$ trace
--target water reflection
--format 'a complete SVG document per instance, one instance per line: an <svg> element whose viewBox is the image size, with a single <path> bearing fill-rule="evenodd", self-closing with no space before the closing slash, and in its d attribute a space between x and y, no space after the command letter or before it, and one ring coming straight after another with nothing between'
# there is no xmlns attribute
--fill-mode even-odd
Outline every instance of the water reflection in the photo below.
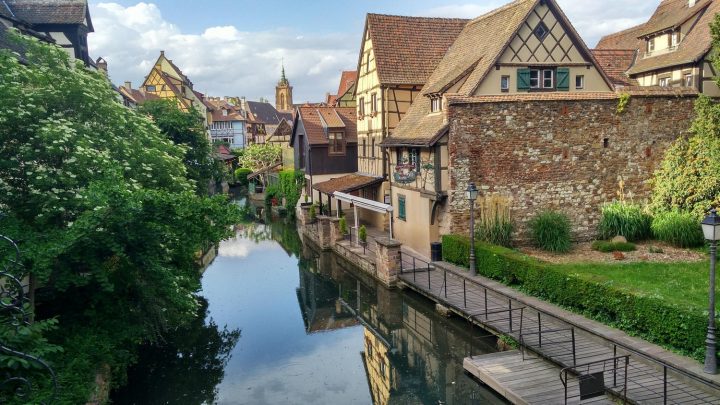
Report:
<svg viewBox="0 0 720 405"><path fill-rule="evenodd" d="M496 339L488 336L482 337L476 328L473 334L465 323L439 316L425 299L410 293L401 293L387 290L370 279L365 279L342 269L347 265L334 255L305 249L300 268L300 283L297 294L307 334L339 329L361 324L363 328L363 344L360 353L372 402L379 405L392 404L456 404L505 403L501 399L467 376L462 367L462 360L469 355L496 351Z"/></svg>

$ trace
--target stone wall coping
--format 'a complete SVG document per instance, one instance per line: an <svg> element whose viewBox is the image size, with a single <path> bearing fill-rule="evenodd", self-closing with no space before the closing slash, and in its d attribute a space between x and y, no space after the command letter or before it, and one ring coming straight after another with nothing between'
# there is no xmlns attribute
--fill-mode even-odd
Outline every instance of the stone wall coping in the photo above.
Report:
<svg viewBox="0 0 720 405"><path fill-rule="evenodd" d="M388 237L380 237L382 238L377 238L375 239L376 243L382 246L389 248L401 247L402 243L396 240L392 239Z"/></svg>

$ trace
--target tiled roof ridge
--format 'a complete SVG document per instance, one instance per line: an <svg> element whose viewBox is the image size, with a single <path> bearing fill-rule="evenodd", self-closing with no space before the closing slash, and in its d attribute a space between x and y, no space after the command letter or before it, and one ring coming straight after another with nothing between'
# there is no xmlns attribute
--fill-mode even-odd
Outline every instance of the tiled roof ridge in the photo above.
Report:
<svg viewBox="0 0 720 405"><path fill-rule="evenodd" d="M414 16L409 16L389 14L377 13L368 13L367 16L387 17L400 19L407 20L425 20L448 21L454 21L458 22L465 21L471 21L471 19L455 17L436 17ZM525 0L515 0L518 1L527 1Z"/></svg>
<svg viewBox="0 0 720 405"><path fill-rule="evenodd" d="M451 94L447 95L448 104L453 105L459 104L497 102L551 101L592 100L611 100L619 98L624 94L628 94L632 97L694 97L699 94L697 90L689 88L668 88L656 86L644 87L636 87L628 86L617 90L613 92L587 92L539 93L521 93L494 95L468 96L460 94Z"/></svg>
<svg viewBox="0 0 720 405"><path fill-rule="evenodd" d="M608 34L602 37L601 38L599 42L602 42L603 39L609 38L613 38L624 35L635 30L641 29L643 27L647 25L647 21L642 23L610 34Z"/></svg>
<svg viewBox="0 0 720 405"><path fill-rule="evenodd" d="M505 11L508 9L515 7L520 4L527 2L536 2L540 0L515 0L515 1L508 3L504 5L472 19L467 25L473 25L497 14Z"/></svg>

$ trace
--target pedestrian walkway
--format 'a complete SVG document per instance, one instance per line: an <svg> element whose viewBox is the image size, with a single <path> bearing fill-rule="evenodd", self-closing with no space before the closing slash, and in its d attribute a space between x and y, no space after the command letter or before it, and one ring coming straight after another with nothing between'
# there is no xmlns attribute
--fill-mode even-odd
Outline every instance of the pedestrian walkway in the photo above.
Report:
<svg viewBox="0 0 720 405"><path fill-rule="evenodd" d="M625 394L633 402L643 404L689 404L720 403L720 377L703 374L700 365L692 359L680 356L643 340L631 337L621 331L564 310L556 306L521 293L504 285L483 277L469 275L467 270L444 262L429 263L426 259L405 253L401 256L402 268L400 278L403 285L416 291L443 305L471 322L493 332L514 337L524 351L537 354L556 366L557 378L556 388L563 389L558 370L567 367L570 375L585 376L603 373L606 391L621 397ZM612 367L625 356L629 356L627 386L617 379L617 367ZM470 358L469 365L476 358Z"/></svg>

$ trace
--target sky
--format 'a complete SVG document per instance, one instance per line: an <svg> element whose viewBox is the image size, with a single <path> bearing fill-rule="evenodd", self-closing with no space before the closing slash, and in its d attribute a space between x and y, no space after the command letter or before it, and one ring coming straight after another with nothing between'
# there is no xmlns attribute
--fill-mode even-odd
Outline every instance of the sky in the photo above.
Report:
<svg viewBox="0 0 720 405"><path fill-rule="evenodd" d="M400 15L473 18L504 4L510 0L396 0L390 1L264 0L258 1L236 0L161 0L142 2L127 0L106 1L90 0L91 16L95 31L87 37L93 58L102 56L108 63L111 80L118 85L130 80L135 89L142 83L162 49L194 84L195 90L214 96L244 96L251 100L266 98L274 102L274 90L284 64L288 80L294 88L294 103L324 100L325 94L337 92L341 71L356 69L365 16L368 12ZM661 0L558 0L559 4L589 47L594 47L602 36L639 24L647 20Z"/></svg>

